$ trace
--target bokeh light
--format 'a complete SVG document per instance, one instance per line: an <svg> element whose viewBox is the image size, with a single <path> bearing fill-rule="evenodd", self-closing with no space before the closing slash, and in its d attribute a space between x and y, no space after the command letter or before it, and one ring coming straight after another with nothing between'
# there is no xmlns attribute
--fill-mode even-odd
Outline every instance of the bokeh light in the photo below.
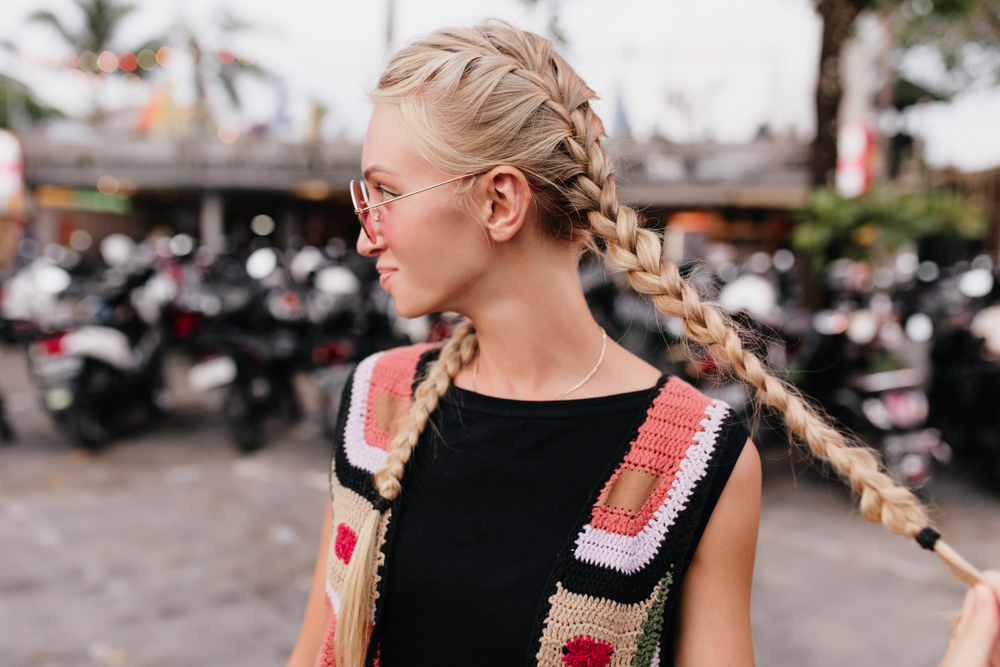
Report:
<svg viewBox="0 0 1000 667"><path fill-rule="evenodd" d="M227 144L231 144L237 141L239 137L239 131L233 124L225 123L219 127L218 134L220 140Z"/></svg>
<svg viewBox="0 0 1000 667"><path fill-rule="evenodd" d="M78 69L74 69L69 72L70 78L74 86L81 88L88 86L88 79L86 73Z"/></svg>
<svg viewBox="0 0 1000 667"><path fill-rule="evenodd" d="M331 187L326 181L319 179L313 179L298 184L294 189L295 194L299 197L314 201L320 201L329 197L331 193Z"/></svg>
<svg viewBox="0 0 1000 667"><path fill-rule="evenodd" d="M97 59L97 65L103 72L110 73L118 68L118 60L117 56L109 51L103 51Z"/></svg>
<svg viewBox="0 0 1000 667"><path fill-rule="evenodd" d="M245 57L241 56L237 56L237 60L241 65L248 66L254 64L255 60L252 56L247 56Z"/></svg>
<svg viewBox="0 0 1000 667"><path fill-rule="evenodd" d="M78 252L84 252L90 248L92 244L92 237L87 231L78 229L70 233L69 241L70 247Z"/></svg>
<svg viewBox="0 0 1000 667"><path fill-rule="evenodd" d="M236 58L228 46L222 45L216 52L216 57L222 64L230 64L235 61Z"/></svg>
<svg viewBox="0 0 1000 667"><path fill-rule="evenodd" d="M33 66L37 64L38 60L34 53L29 49L26 48L21 50L19 58L22 64Z"/></svg>
<svg viewBox="0 0 1000 667"><path fill-rule="evenodd" d="M183 120L191 120L195 115L195 105L184 105L177 108L177 113L178 117Z"/></svg>
<svg viewBox="0 0 1000 667"><path fill-rule="evenodd" d="M134 180L124 177L118 180L118 193L127 196L133 196L137 190L137 185Z"/></svg>
<svg viewBox="0 0 1000 667"><path fill-rule="evenodd" d="M79 65L80 59L73 51L66 51L61 60L60 65L67 70L74 70Z"/></svg>
<svg viewBox="0 0 1000 667"><path fill-rule="evenodd" d="M123 51L118 57L118 67L125 72L133 72L138 65L137 55L129 51Z"/></svg>
<svg viewBox="0 0 1000 667"><path fill-rule="evenodd" d="M164 46L159 49L156 54L156 62L163 67L169 67L175 52L171 47Z"/></svg>
<svg viewBox="0 0 1000 667"><path fill-rule="evenodd" d="M97 56L93 52L85 51L79 57L78 67L85 72L93 72L97 70Z"/></svg>
<svg viewBox="0 0 1000 667"><path fill-rule="evenodd" d="M271 234L276 229L275 221L270 216L263 214L259 214L252 219L251 224L251 229L257 236L266 236Z"/></svg>
<svg viewBox="0 0 1000 667"><path fill-rule="evenodd" d="M100 193L104 195L115 195L119 190L119 180L113 176L105 174L98 179L97 188Z"/></svg>
<svg viewBox="0 0 1000 667"><path fill-rule="evenodd" d="M157 67L157 56L155 52L150 49L142 49L137 56L137 64L144 70L148 71Z"/></svg>

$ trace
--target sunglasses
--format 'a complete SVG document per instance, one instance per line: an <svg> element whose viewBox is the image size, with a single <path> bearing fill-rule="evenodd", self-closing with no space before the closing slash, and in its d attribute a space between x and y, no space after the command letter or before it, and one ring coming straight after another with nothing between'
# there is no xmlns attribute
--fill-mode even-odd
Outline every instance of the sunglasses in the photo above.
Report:
<svg viewBox="0 0 1000 667"><path fill-rule="evenodd" d="M365 182L353 180L350 183L350 188L354 210L360 221L365 234L371 243L376 243L375 239L380 227L380 217L379 212L374 210L383 205L453 182L478 175L478 173L469 173L405 194L399 195L375 204L370 204Z"/></svg>

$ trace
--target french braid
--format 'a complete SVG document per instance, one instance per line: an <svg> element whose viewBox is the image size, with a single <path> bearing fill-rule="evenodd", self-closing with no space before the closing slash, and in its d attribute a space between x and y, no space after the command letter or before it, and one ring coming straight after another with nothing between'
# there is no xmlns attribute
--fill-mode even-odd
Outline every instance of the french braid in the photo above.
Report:
<svg viewBox="0 0 1000 667"><path fill-rule="evenodd" d="M589 206L579 207L588 212L591 233L606 242L608 262L626 271L629 283L637 292L651 296L655 307L665 315L682 318L687 336L695 343L705 348L714 360L732 368L740 379L753 387L759 400L782 414L786 424L816 457L829 463L859 495L861 515L869 522L880 523L894 533L916 538L929 526L929 518L914 494L909 490L896 484L881 468L879 456L870 448L848 440L791 386L768 371L758 357L744 348L738 332L729 319L717 306L703 303L696 289L682 278L676 265L662 258L662 241L656 233L642 227L639 215L632 209L618 203L612 166L601 145L600 138L604 133L603 124L586 101L569 111L556 96L546 105L560 115L573 132L563 140L568 153L577 160L583 173L576 177L573 187L589 200ZM930 545L941 557L952 574L967 583L980 579L979 572L936 536ZM564 70L556 69L553 73L556 85Z"/></svg>
<svg viewBox="0 0 1000 667"><path fill-rule="evenodd" d="M745 348L735 327L718 307L702 302L695 288L681 278L678 267L662 258L662 242L656 233L643 227L638 212L618 202L611 163L600 142L605 129L588 102L596 96L545 39L496 20L468 29L442 29L396 53L371 96L379 106L409 129L418 153L448 174L481 173L503 163L519 168L531 182L540 228L552 238L596 250L595 238L605 242L608 262L624 270L633 289L650 297L659 312L683 319L687 336L754 389L758 401L780 412L790 430L818 457L830 464L859 495L862 516L937 552L956 577L970 584L981 575L929 529L929 518L914 495L882 472L876 452L844 437L788 384L768 372L759 358ZM385 464L373 477L378 492L390 501L399 495L404 469L419 438L458 371L475 357L478 341L471 321L463 321L416 389L407 419L395 438ZM379 514L374 510L360 536L349 566L345 588L345 603L337 620L336 653L349 667L361 667L367 649Z"/></svg>
<svg viewBox="0 0 1000 667"><path fill-rule="evenodd" d="M401 480L404 469L420 436L438 405L439 399L446 393L458 371L472 360L477 350L477 336L472 322L466 319L459 323L452 336L444 346L437 361L430 366L427 376L418 386L414 394L408 415L398 434L394 438L391 449L384 464L374 477L376 487L382 496L390 500L397 497L401 489Z"/></svg>
<svg viewBox="0 0 1000 667"><path fill-rule="evenodd" d="M477 338L472 321L465 319L457 325L452 336L441 350L439 357L429 368L426 377L415 390L408 414L393 440L391 449L382 467L374 476L375 485L380 495L389 500L395 499L401 491L401 481L405 467L419 438L437 407L439 399L446 393L454 377L475 355L477 348ZM370 626L369 613L373 603L371 582L375 576L380 513L373 508L360 532L347 570L334 647L339 664L354 667L363 667L367 649Z"/></svg>

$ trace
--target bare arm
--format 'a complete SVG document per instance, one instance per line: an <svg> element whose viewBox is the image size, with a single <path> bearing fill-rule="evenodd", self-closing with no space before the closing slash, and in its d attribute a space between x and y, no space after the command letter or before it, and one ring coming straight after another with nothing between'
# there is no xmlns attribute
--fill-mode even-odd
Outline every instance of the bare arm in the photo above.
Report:
<svg viewBox="0 0 1000 667"><path fill-rule="evenodd" d="M761 466L756 447L748 440L719 499L682 583L678 605L674 612L675 648L675 667L731 666L749 667L754 665L750 618L751 587L759 522L761 489Z"/></svg>
<svg viewBox="0 0 1000 667"><path fill-rule="evenodd" d="M321 541L312 584L303 622L296 645L285 667L313 667L321 647L329 620L325 602L326 590L326 567L332 528L332 510L331 503L328 499L323 525Z"/></svg>

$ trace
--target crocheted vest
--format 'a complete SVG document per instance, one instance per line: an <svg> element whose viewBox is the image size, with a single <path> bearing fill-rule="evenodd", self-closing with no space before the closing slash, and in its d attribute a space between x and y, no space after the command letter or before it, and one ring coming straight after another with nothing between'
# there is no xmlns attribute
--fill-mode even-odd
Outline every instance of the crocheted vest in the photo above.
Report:
<svg viewBox="0 0 1000 667"><path fill-rule="evenodd" d="M536 652L528 664L546 667L658 667L662 640L688 561L688 551L702 513L715 470L712 464L716 447L737 422L726 403L708 398L675 376L663 379L641 425L617 462L613 474L595 489L574 533L558 556L536 618L534 638ZM435 346L417 345L375 354L359 364L344 393L331 462L332 534L327 567L326 604L330 620L316 666L334 667L334 636L347 567L364 520L373 507L383 512L378 532L378 575L373 583L372 638L366 663L377 667L379 626L386 558L391 555L394 504L378 495L371 477L381 467L407 411L419 374Z"/></svg>

